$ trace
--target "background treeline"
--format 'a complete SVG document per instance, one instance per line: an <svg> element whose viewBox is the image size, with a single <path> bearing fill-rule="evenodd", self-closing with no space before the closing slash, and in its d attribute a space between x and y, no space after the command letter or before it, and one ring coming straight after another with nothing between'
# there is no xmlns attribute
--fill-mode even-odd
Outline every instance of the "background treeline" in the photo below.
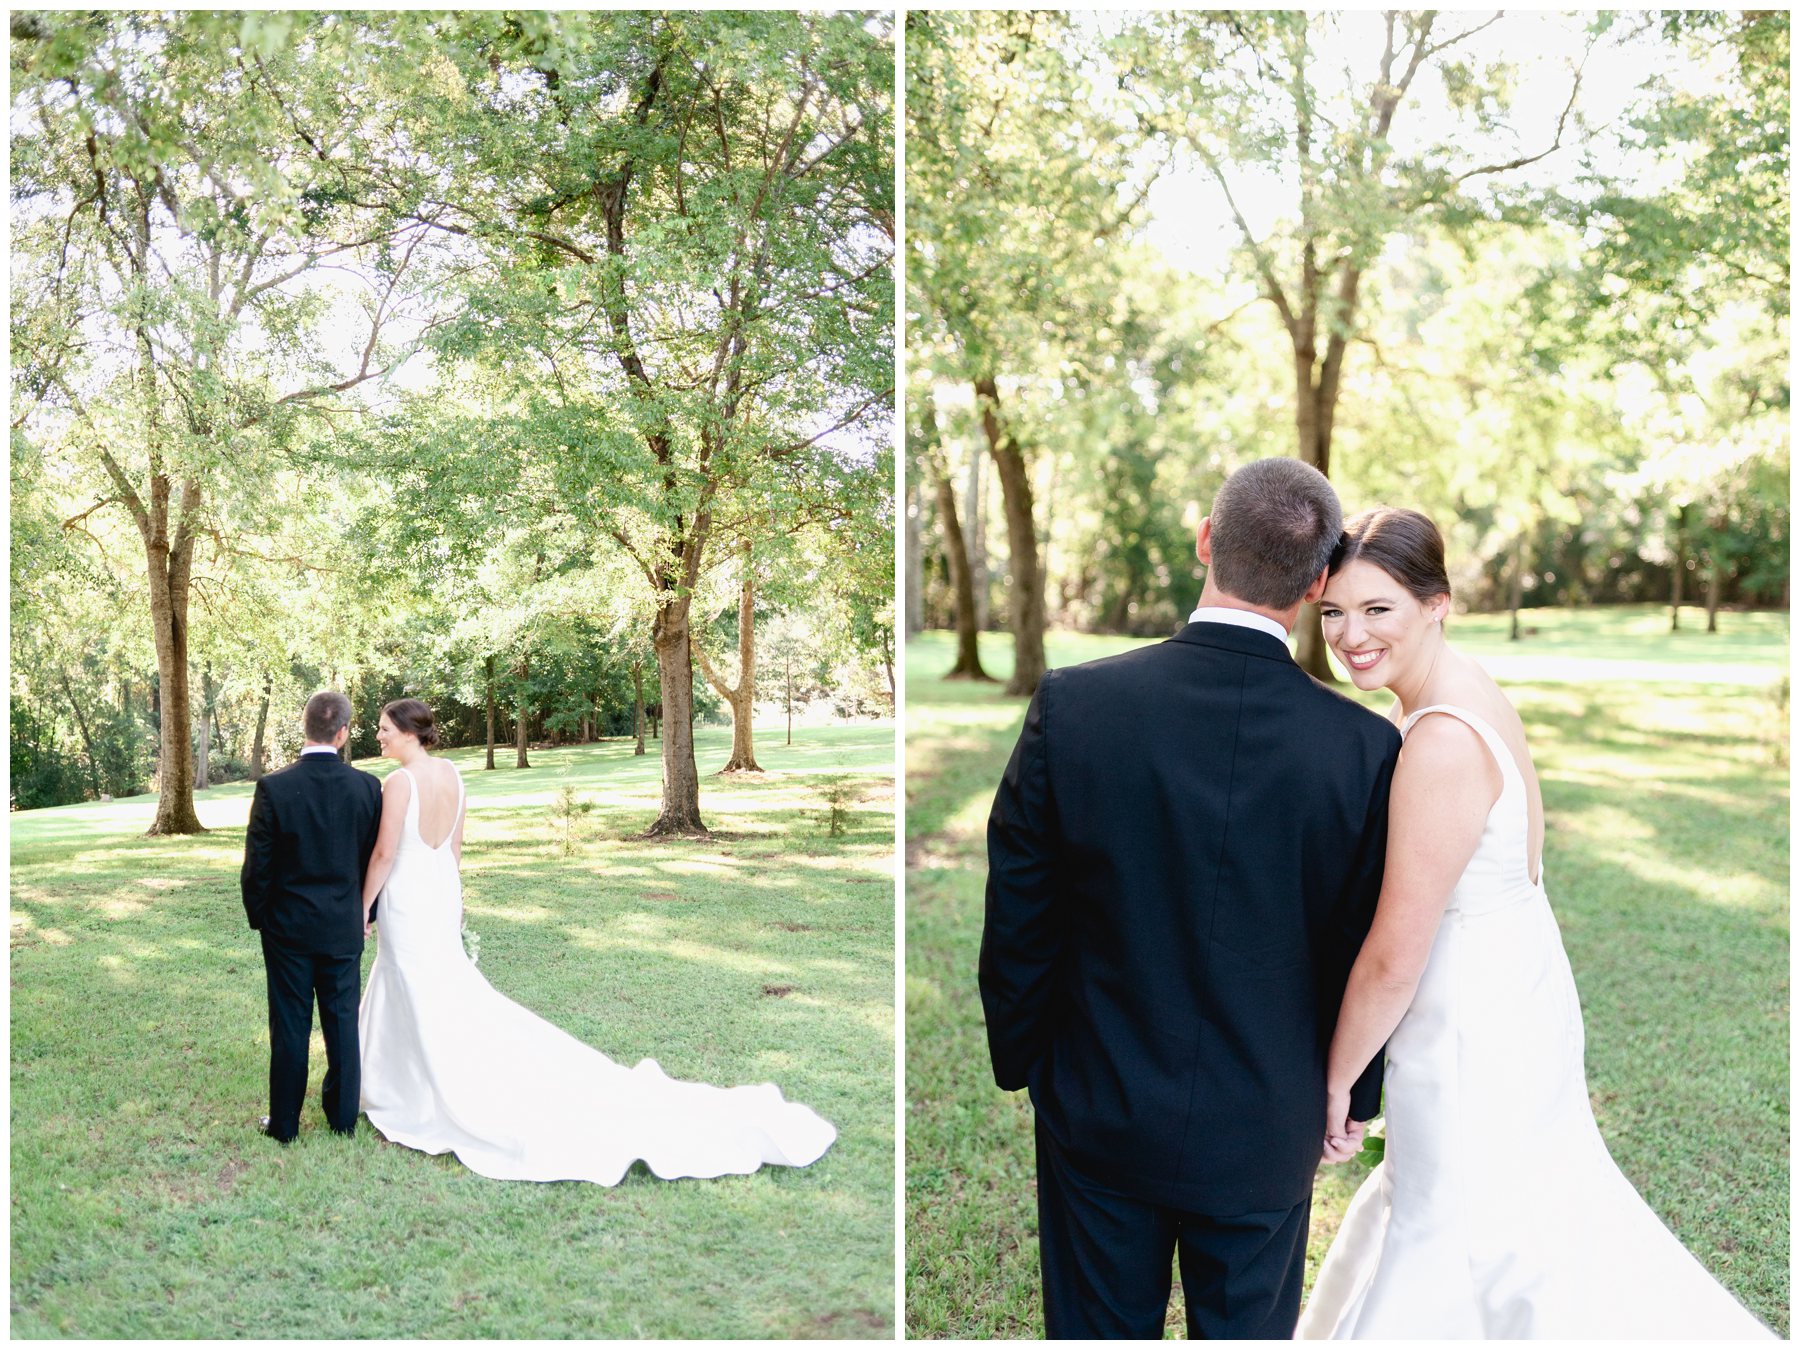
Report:
<svg viewBox="0 0 1800 1350"><path fill-rule="evenodd" d="M1206 502L1231 468L1260 455L1296 455L1330 474L1349 510L1381 502L1426 510L1446 529L1459 603L1478 610L1649 600L1672 604L1671 621L1713 628L1720 607L1788 603L1789 17L1776 11L1573 16L1347 15L1253 12L1116 17L925 11L908 14L908 628L959 628L959 673L979 674L973 632L1008 626L1017 652L1012 692L1036 687L1045 626L1145 635L1172 632L1199 595L1192 536ZM1520 63L1506 59L1508 25L1562 23L1566 66L1549 109L1523 107ZM1232 230L1234 263L1217 274L1176 267L1169 242L1199 231L1194 193ZM1632 93L1618 117L1591 114L1583 78L1606 62L1633 70ZM1285 210L1253 223L1258 184L1283 184ZM1314 617L1300 631L1302 661L1325 671Z"/></svg>
<svg viewBox="0 0 1800 1350"><path fill-rule="evenodd" d="M530 744L634 734L664 765L659 833L704 829L691 731L696 716L732 719L735 767L755 767L749 728L757 703L876 715L892 709L892 31L887 17L846 14L267 13L14 12L12 34L12 794L15 808L158 790L157 834L196 831L195 788L279 766L295 753L299 704L316 687L342 688L357 707L350 753L368 756L380 703L406 693L432 703L452 745L488 743L490 765L527 764Z"/></svg>

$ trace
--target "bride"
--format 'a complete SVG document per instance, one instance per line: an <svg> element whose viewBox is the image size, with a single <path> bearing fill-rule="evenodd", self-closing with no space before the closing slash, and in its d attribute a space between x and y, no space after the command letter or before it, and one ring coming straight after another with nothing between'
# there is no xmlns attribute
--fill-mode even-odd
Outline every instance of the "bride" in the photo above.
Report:
<svg viewBox="0 0 1800 1350"><path fill-rule="evenodd" d="M465 815L463 785L455 767L428 754L438 740L431 711L417 699L387 703L379 720L379 748L400 765L385 781L378 839L366 875L363 896L366 931L377 900L378 953L360 1006L362 1106L371 1123L389 1140L433 1154L453 1151L468 1168L491 1179L540 1181L580 1180L613 1186L638 1159L664 1179L750 1173L765 1164L804 1166L820 1158L837 1136L834 1127L803 1105L786 1102L773 1084L724 1089L669 1078L652 1058L626 1069L497 992L463 953L460 865Z"/></svg>
<svg viewBox="0 0 1800 1350"><path fill-rule="evenodd" d="M1329 1056L1326 1154L1339 1157L1360 1131L1348 1118L1348 1087L1386 1044L1386 1147L1384 1160L1360 1188L1324 1262L1296 1335L1303 1338L1770 1337L1660 1222L1612 1161L1593 1118L1585 1080L1580 1005L1542 877L1544 813L1520 718L1489 675L1446 643L1442 625L1450 601L1441 536L1431 521L1414 511L1378 508L1351 519L1320 608L1326 638L1360 690L1391 689L1405 742L1393 783L1386 873L1374 923L1350 975Z"/></svg>

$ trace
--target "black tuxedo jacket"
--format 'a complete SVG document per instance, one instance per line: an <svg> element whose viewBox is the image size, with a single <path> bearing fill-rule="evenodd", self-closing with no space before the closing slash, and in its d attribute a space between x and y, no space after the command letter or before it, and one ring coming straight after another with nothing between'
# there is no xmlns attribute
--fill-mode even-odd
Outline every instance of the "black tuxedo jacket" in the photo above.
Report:
<svg viewBox="0 0 1800 1350"><path fill-rule="evenodd" d="M992 805L980 983L995 1079L1006 1090L1026 1087L1053 1138L1090 1173L1158 1204L1223 1216L1291 1207L1308 1197L1323 1143L1326 1057L1349 970L1372 919L1384 865L1388 796L1401 737L1388 721L1308 677L1275 636L1233 625L1192 622L1166 643L1046 674ZM1368 1119L1379 1108L1380 1055L1352 1094L1353 1116Z"/></svg>
<svg viewBox="0 0 1800 1350"><path fill-rule="evenodd" d="M297 762L258 781L251 808L241 880L242 896L250 926L281 945L314 954L349 955L363 950L362 884L378 831L382 797L380 780L329 755L303 755Z"/></svg>

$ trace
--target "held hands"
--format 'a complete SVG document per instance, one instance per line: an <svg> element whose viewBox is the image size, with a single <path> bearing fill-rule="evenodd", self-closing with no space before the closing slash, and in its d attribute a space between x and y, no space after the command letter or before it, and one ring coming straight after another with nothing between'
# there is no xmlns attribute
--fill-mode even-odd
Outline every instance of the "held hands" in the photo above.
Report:
<svg viewBox="0 0 1800 1350"><path fill-rule="evenodd" d="M1330 1164L1346 1162L1360 1152L1367 1122L1349 1119L1349 1092L1328 1091L1325 1135L1322 1153L1322 1162Z"/></svg>

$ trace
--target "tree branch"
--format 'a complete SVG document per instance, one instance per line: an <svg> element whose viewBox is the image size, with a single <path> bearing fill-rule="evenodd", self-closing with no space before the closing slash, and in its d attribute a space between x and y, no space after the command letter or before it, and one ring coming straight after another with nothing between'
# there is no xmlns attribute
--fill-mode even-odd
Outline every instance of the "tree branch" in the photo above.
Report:
<svg viewBox="0 0 1800 1350"><path fill-rule="evenodd" d="M1284 291L1275 274L1272 260L1251 230L1236 202L1220 164L1212 154L1196 143L1191 142L1220 185L1235 220L1254 257L1267 290L1267 298L1274 303L1290 333L1295 331L1297 321Z"/></svg>
<svg viewBox="0 0 1800 1350"><path fill-rule="evenodd" d="M1587 47L1577 67L1569 96L1558 119L1553 142L1548 148L1536 154L1520 157L1504 163L1491 164L1467 171L1452 180L1452 186L1458 185L1475 176L1502 173L1529 165L1545 158L1561 148L1567 121L1578 97L1587 60L1598 38L1590 36Z"/></svg>
<svg viewBox="0 0 1800 1350"><path fill-rule="evenodd" d="M812 445L827 436L855 422L870 408L884 401L891 401L894 392L891 388L871 396L860 403L848 414L837 422L806 439L791 443L770 452L769 459L776 460L787 458Z"/></svg>
<svg viewBox="0 0 1800 1350"><path fill-rule="evenodd" d="M62 528L66 530L74 528L93 514L109 505L121 503L121 498L114 496L102 498L84 511L63 521Z"/></svg>

